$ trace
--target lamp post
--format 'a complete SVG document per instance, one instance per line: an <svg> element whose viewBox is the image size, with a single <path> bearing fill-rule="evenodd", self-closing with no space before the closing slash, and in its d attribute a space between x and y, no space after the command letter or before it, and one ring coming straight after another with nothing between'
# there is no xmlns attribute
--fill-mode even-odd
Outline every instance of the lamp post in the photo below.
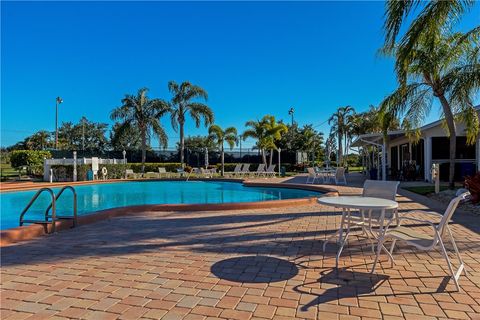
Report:
<svg viewBox="0 0 480 320"><path fill-rule="evenodd" d="M291 115L291 124L293 128L294 122L294 109L292 106L289 110L288 114Z"/></svg>
<svg viewBox="0 0 480 320"><path fill-rule="evenodd" d="M126 164L126 150L124 150L122 151L123 157L123 164Z"/></svg>
<svg viewBox="0 0 480 320"><path fill-rule="evenodd" d="M63 99L61 97L57 97L56 100L56 109L55 126L55 132L56 130L55 137L55 149L58 149L58 105L62 103L63 103Z"/></svg>
<svg viewBox="0 0 480 320"><path fill-rule="evenodd" d="M281 148L278 148L278 172L280 178L281 172Z"/></svg>

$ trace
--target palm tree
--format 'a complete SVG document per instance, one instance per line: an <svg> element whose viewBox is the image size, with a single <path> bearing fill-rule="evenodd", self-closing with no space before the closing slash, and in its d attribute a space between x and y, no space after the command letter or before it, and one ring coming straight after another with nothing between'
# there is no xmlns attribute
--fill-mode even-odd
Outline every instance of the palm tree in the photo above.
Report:
<svg viewBox="0 0 480 320"><path fill-rule="evenodd" d="M171 108L170 110L172 126L176 132L179 127L180 139L180 160L183 168L184 164L184 151L185 147L184 136L184 128L187 112L195 120L196 128L200 127L202 117L203 118L205 126L212 124L214 120L214 115L212 110L205 104L193 100L200 99L208 100L208 93L202 88L187 81L184 82L179 85L174 81L169 81L168 87L173 96L171 102Z"/></svg>
<svg viewBox="0 0 480 320"><path fill-rule="evenodd" d="M346 135L347 127L347 117L354 113L354 108L350 106L346 106L344 107L339 107L335 113L328 119L328 124L332 126L332 131L337 134L338 142L338 154L337 165L343 165L343 149L342 144L343 146L344 136ZM345 152L349 152L346 149Z"/></svg>
<svg viewBox="0 0 480 320"><path fill-rule="evenodd" d="M274 116L270 115L267 115L263 117L262 121L264 124L266 132L266 136L267 138L270 151L269 160L269 164L271 167L273 160L273 150L278 150L277 142L282 138L282 135L288 132L288 128L285 124L277 122Z"/></svg>
<svg viewBox="0 0 480 320"><path fill-rule="evenodd" d="M250 127L241 134L243 140L250 138L257 140L255 147L261 151L263 164L266 165L267 161L266 160L265 149L268 148L266 134L266 130L265 123L259 120L250 120L245 123L245 127Z"/></svg>
<svg viewBox="0 0 480 320"><path fill-rule="evenodd" d="M395 0L388 0L386 3L385 21L384 25L385 35L385 49L388 51L394 49L403 23L414 14L416 17L404 34L399 42L407 52L414 48L421 38L429 34L437 34L441 33L445 26L450 26L459 21L464 13L474 6L475 1L471 0L426 1L422 0L405 0L401 1Z"/></svg>
<svg viewBox="0 0 480 320"><path fill-rule="evenodd" d="M238 141L236 128L232 127L229 127L224 130L218 125L213 125L209 127L209 137L213 140L216 145L220 147L221 151L221 175L224 176L224 142L227 142L231 150Z"/></svg>
<svg viewBox="0 0 480 320"><path fill-rule="evenodd" d="M242 135L244 140L248 138L252 138L257 140L256 147L261 151L263 164L267 165L265 150L270 150L270 159L269 163L272 164L273 160L273 150L278 150L277 144L275 143L281 139L282 135L288 131L288 129L286 125L282 123L277 123L274 116L270 115L266 115L260 120L255 121L251 120L246 122L245 126L250 128L245 131Z"/></svg>
<svg viewBox="0 0 480 320"><path fill-rule="evenodd" d="M450 142L450 157L449 181L450 187L454 188L454 178L456 143L456 127L455 120L463 121L467 128L466 132L468 143L473 143L479 132L479 121L478 116L472 104L473 97L480 86L480 54L477 35L474 31L466 34L456 33L452 35L446 35L439 33L421 37L417 46L408 53L403 50L396 50L396 71L400 86L381 103L381 108L384 112L395 115L404 114L402 126L407 130L409 136L413 139L418 139L418 131L413 129L419 128L430 111L434 98L439 100L448 131Z"/></svg>
<svg viewBox="0 0 480 320"><path fill-rule="evenodd" d="M126 94L122 101L122 105L111 112L110 117L113 120L120 120L123 122L117 130L120 133L127 130L131 127L136 127L141 131L142 165L142 172L144 172L146 156L147 140L150 136L150 132L153 131L157 136L161 146L166 147L168 142L168 138L160 122L160 118L171 110L167 102L159 99L151 99L147 96L148 88L140 88L136 95Z"/></svg>

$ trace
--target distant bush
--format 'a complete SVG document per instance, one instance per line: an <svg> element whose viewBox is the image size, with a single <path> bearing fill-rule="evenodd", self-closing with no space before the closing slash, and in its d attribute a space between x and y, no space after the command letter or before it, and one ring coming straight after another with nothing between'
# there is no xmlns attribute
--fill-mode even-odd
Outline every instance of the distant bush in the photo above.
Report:
<svg viewBox="0 0 480 320"><path fill-rule="evenodd" d="M173 162L167 162L165 163L145 163L145 168L144 172L158 172L158 168L160 167L164 167L165 168L167 172L176 172L176 169L181 168L181 163ZM137 173L141 172L142 164L140 163L128 163L127 165L128 169L132 169L133 171Z"/></svg>
<svg viewBox="0 0 480 320"><path fill-rule="evenodd" d="M10 162L13 167L19 169L23 167L27 167L27 174L36 175L43 175L43 164L44 158L51 158L51 154L49 151L29 150L16 150L11 152L10 157Z"/></svg>

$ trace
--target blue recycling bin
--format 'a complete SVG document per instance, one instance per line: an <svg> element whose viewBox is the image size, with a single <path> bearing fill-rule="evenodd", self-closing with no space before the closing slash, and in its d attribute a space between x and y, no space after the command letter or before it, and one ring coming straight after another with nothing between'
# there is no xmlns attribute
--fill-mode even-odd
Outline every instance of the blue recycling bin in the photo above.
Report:
<svg viewBox="0 0 480 320"><path fill-rule="evenodd" d="M88 170L87 173L87 181L92 181L93 179L93 172L92 170Z"/></svg>

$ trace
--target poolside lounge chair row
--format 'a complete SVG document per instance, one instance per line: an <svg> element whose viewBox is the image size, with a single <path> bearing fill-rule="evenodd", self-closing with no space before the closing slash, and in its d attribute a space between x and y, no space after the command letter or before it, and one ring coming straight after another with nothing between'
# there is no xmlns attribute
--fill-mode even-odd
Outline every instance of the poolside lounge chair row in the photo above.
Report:
<svg viewBox="0 0 480 320"><path fill-rule="evenodd" d="M247 163L245 164L237 164L235 167L233 172L231 172L225 173L232 177L275 177L276 174L275 169L276 165L271 165L266 168L266 164L259 164L256 171L252 171L252 173L249 169L251 165Z"/></svg>

